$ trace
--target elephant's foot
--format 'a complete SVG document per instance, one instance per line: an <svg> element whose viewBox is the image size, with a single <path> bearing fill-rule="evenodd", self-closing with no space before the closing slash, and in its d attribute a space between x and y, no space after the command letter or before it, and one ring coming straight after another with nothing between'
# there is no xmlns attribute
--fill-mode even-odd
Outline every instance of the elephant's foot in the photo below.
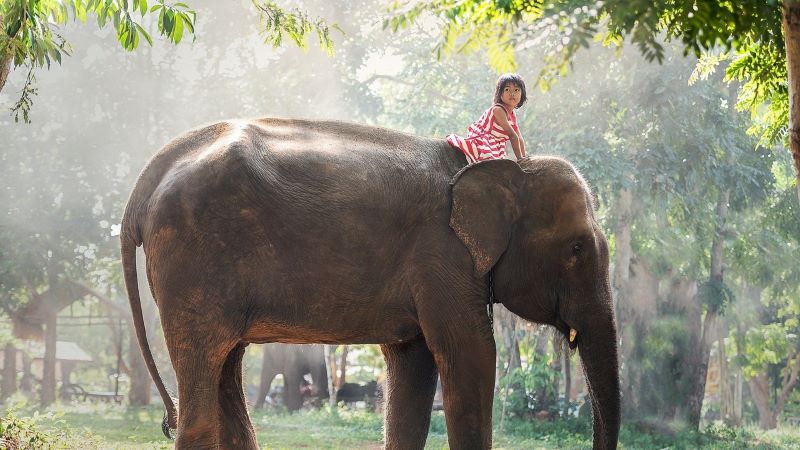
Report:
<svg viewBox="0 0 800 450"><path fill-rule="evenodd" d="M429 428L431 411L437 378L437 370L433 357L422 338L408 343L387 345L381 346L387 365L387 377L384 397L386 401L385 414L385 450L401 449L424 449Z"/></svg>

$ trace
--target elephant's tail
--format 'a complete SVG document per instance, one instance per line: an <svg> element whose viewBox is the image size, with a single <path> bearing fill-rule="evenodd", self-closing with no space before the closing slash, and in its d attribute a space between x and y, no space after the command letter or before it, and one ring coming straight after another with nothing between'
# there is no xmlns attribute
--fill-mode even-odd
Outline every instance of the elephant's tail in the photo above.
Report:
<svg viewBox="0 0 800 450"><path fill-rule="evenodd" d="M123 219L123 225L121 231L121 249L122 263L126 287L131 308L135 330L140 348L150 374L161 396L166 408L166 412L162 426L162 430L167 437L171 439L170 429L177 429L177 414L175 403L165 387L156 365L148 343L139 293L136 260L136 248L142 241L126 227Z"/></svg>

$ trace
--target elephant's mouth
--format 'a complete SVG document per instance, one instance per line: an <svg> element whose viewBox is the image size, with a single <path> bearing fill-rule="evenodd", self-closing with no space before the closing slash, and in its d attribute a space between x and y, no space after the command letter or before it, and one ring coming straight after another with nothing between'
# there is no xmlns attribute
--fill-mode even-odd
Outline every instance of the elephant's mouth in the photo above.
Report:
<svg viewBox="0 0 800 450"><path fill-rule="evenodd" d="M565 322L560 316L558 309L558 305L561 299L559 295L557 302L554 325L559 332L563 335L570 349L573 350L577 348L580 338L580 334L576 329Z"/></svg>
<svg viewBox="0 0 800 450"><path fill-rule="evenodd" d="M579 342L580 336L576 329L569 326L562 321L561 326L557 326L557 328L564 336L567 342L570 349L573 350L577 348Z"/></svg>

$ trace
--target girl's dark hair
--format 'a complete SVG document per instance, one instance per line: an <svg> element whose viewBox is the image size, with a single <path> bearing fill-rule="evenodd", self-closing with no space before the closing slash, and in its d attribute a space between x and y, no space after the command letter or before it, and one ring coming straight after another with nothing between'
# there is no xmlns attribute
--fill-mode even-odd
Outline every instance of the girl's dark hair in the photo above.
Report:
<svg viewBox="0 0 800 450"><path fill-rule="evenodd" d="M520 87L521 93L520 101L515 108L519 108L524 105L527 99L525 83L519 75L514 73L507 73L500 76L497 81L495 94L494 97L494 104L502 103L501 96L506 85L511 84L515 84Z"/></svg>

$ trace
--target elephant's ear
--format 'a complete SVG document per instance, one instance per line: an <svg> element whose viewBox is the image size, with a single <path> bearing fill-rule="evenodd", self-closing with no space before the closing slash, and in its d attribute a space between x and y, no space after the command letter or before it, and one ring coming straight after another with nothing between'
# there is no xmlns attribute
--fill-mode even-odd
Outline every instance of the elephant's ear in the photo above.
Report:
<svg viewBox="0 0 800 450"><path fill-rule="evenodd" d="M466 167L453 177L451 182L452 190L452 202L450 226L469 251L474 265L475 274L479 277L484 276L496 263L505 251L509 241L512 227L519 215L519 207L516 192L524 173L516 162L504 159L476 163Z"/></svg>

